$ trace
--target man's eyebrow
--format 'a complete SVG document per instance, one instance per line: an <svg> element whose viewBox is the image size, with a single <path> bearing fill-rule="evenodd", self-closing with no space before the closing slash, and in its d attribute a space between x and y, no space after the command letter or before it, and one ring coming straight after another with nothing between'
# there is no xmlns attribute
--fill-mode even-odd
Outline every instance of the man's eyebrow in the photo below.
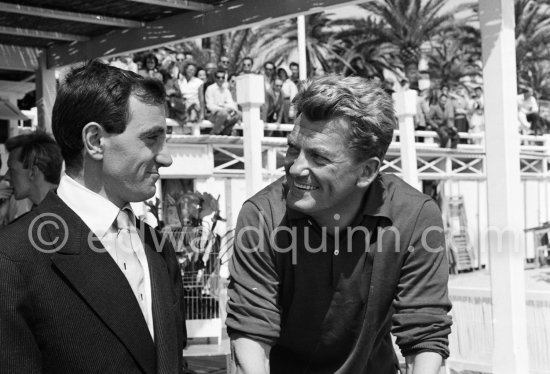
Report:
<svg viewBox="0 0 550 374"><path fill-rule="evenodd" d="M165 128L161 126L157 126L149 129L140 134L141 139L142 138L146 138L155 135L162 135L166 134L166 130Z"/></svg>

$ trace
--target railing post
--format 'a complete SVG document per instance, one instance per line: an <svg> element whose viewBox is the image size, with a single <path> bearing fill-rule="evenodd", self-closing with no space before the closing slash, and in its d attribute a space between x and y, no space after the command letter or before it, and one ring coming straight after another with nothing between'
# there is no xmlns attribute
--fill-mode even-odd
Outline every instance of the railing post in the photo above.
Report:
<svg viewBox="0 0 550 374"><path fill-rule="evenodd" d="M237 89L237 101L243 110L242 123L243 121L243 142L245 166L246 194L250 197L261 189L263 184L262 175L262 141L264 129L260 116L260 107L265 101L264 80L262 76L255 74L246 74L236 77Z"/></svg>
<svg viewBox="0 0 550 374"><path fill-rule="evenodd" d="M545 153L547 156L550 155L550 134L544 134L543 137L543 145L545 149Z"/></svg>
<svg viewBox="0 0 550 374"><path fill-rule="evenodd" d="M416 189L421 190L418 176L414 127L413 117L416 113L417 92L413 90L403 90L393 94L394 103L399 121L399 131L401 155L401 161L403 176L404 180Z"/></svg>
<svg viewBox="0 0 550 374"><path fill-rule="evenodd" d="M267 151L266 169L267 169L271 177L276 173L277 167L277 148L273 147L270 147Z"/></svg>

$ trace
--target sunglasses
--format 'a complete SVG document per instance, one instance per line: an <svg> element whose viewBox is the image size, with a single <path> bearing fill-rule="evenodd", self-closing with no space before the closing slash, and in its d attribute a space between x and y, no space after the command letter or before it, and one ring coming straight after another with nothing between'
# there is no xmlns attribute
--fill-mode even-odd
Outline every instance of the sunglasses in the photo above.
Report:
<svg viewBox="0 0 550 374"><path fill-rule="evenodd" d="M221 63L224 64L228 64L231 62L227 60L222 60Z"/></svg>
<svg viewBox="0 0 550 374"><path fill-rule="evenodd" d="M216 79L225 79L225 77L223 76L216 76Z"/></svg>
<svg viewBox="0 0 550 374"><path fill-rule="evenodd" d="M252 65L248 63L243 63L243 66L249 67Z"/></svg>

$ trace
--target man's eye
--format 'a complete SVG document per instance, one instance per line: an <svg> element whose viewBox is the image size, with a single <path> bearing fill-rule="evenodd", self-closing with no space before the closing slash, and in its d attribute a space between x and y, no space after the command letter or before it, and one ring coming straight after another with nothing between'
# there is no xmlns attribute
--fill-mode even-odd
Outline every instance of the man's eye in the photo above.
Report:
<svg viewBox="0 0 550 374"><path fill-rule="evenodd" d="M329 162L329 160L325 157L317 154L313 154L312 157L315 162L319 164L325 164Z"/></svg>

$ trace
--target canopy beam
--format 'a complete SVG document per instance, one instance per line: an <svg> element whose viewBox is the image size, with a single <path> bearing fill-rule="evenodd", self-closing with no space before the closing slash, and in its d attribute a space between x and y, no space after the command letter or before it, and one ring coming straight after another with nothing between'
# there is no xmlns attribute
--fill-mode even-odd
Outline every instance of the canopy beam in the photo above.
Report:
<svg viewBox="0 0 550 374"><path fill-rule="evenodd" d="M78 22L126 28L138 28L144 25L142 22L119 18L111 17L100 15L63 11L37 7L28 6L10 3L0 2L0 11L9 13L20 14L38 17L55 19Z"/></svg>

